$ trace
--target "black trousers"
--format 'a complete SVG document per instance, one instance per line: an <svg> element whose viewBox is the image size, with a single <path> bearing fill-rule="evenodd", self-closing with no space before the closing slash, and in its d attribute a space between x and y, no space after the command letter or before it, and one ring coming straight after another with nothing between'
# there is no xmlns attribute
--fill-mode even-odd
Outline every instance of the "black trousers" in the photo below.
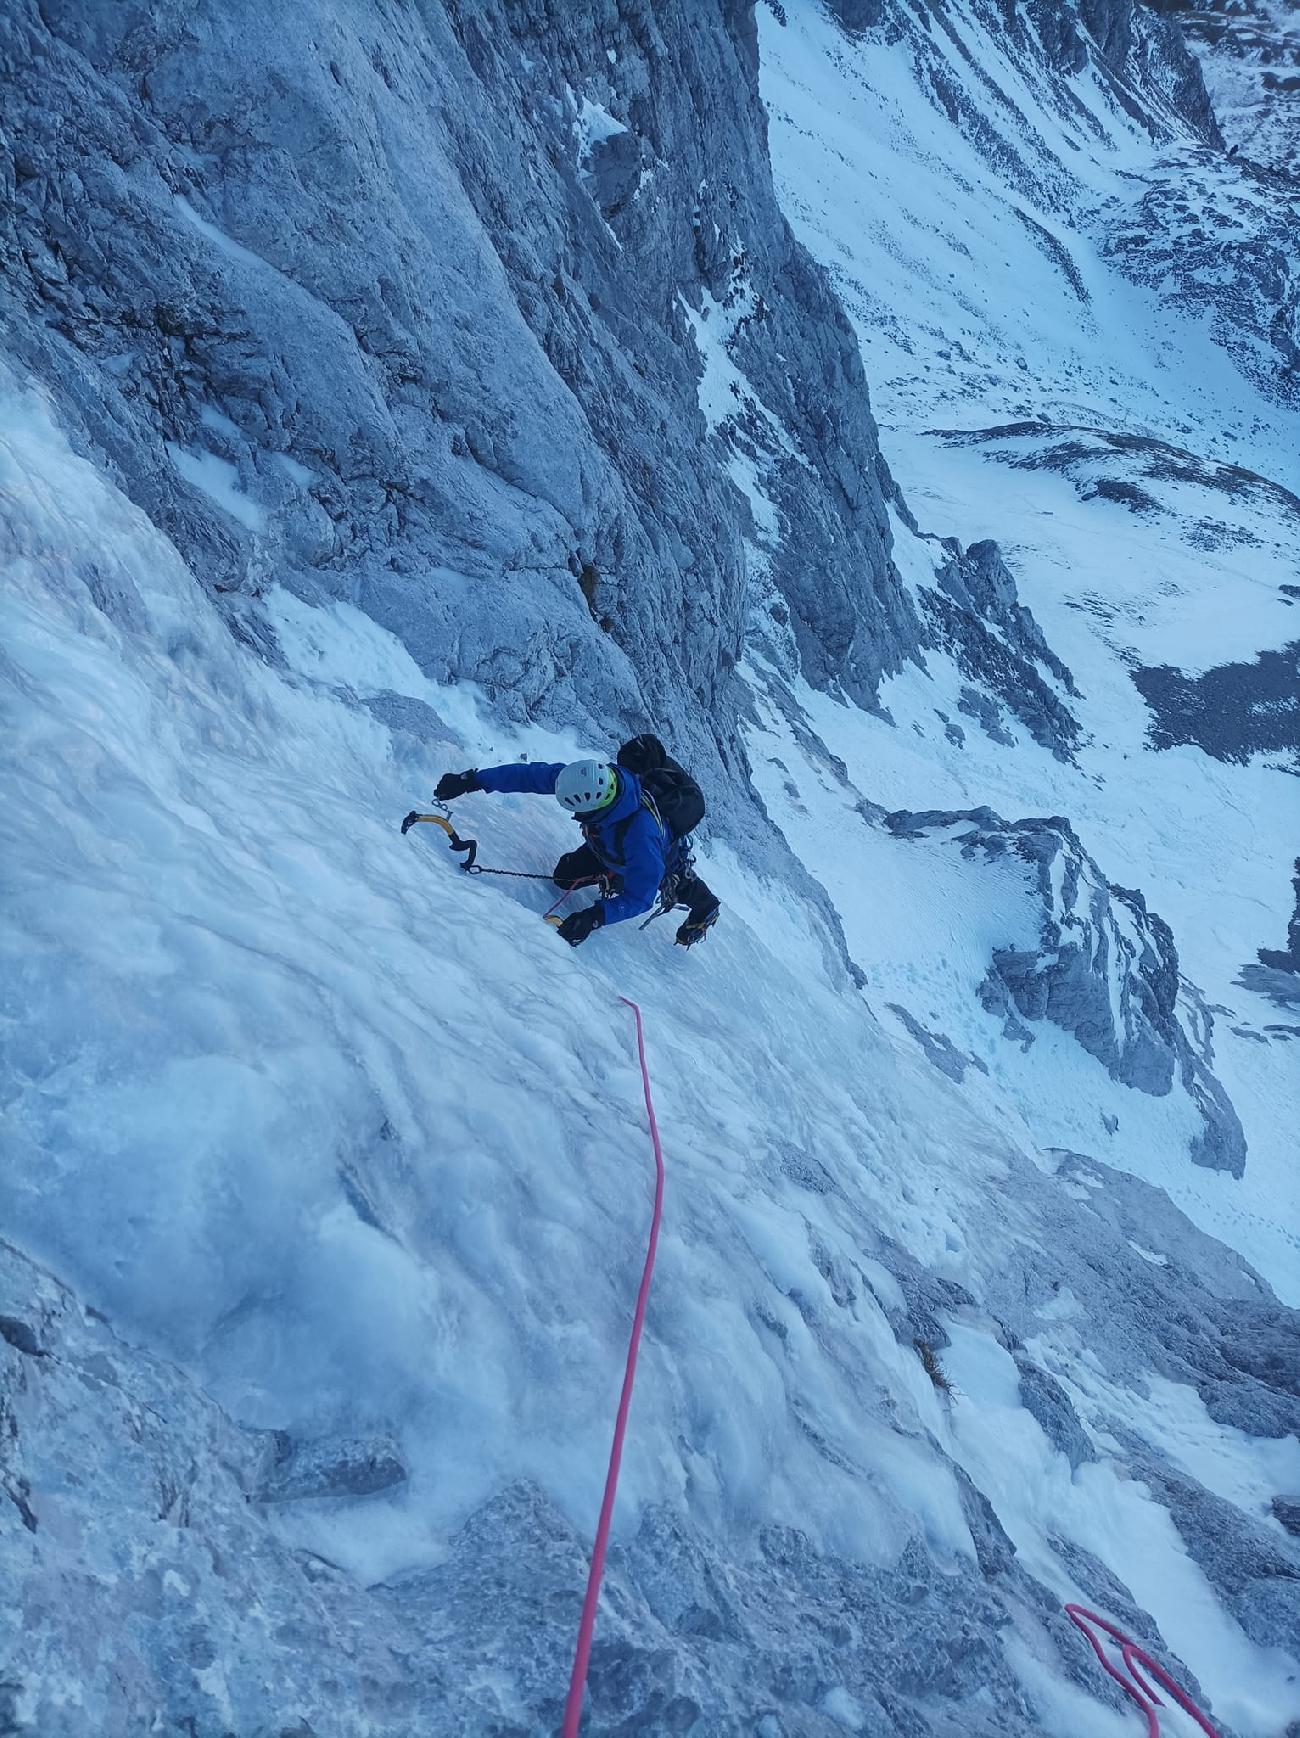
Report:
<svg viewBox="0 0 1300 1738"><path fill-rule="evenodd" d="M562 856L554 867L553 878L558 887L570 889L580 883L608 876L617 885L619 878L611 874L591 847L585 843L577 849ZM674 906L688 906L688 922L701 923L719 908L719 901L701 878L692 873L675 880L672 888Z"/></svg>

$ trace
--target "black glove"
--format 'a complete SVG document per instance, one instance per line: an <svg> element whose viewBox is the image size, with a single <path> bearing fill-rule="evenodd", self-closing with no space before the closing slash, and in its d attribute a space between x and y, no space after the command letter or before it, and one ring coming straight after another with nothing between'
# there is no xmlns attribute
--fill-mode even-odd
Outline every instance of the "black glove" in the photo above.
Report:
<svg viewBox="0 0 1300 1738"><path fill-rule="evenodd" d="M482 789L476 768L460 773L449 773L442 776L435 790L435 799L445 802Z"/></svg>
<svg viewBox="0 0 1300 1738"><path fill-rule="evenodd" d="M559 925L558 934L573 947L580 945L595 929L603 926L605 919L604 906L600 903L594 903L571 914Z"/></svg>

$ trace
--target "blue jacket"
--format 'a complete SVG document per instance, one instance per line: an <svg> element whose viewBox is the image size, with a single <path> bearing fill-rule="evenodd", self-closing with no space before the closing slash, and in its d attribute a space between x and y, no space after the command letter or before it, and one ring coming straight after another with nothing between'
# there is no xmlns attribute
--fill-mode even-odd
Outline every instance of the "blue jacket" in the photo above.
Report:
<svg viewBox="0 0 1300 1738"><path fill-rule="evenodd" d="M634 774L619 767L620 790L612 806L581 825L587 843L620 884L620 892L604 902L605 925L642 915L651 908L676 852L676 842L644 801L641 784ZM564 763L515 764L477 770L484 791L553 794Z"/></svg>

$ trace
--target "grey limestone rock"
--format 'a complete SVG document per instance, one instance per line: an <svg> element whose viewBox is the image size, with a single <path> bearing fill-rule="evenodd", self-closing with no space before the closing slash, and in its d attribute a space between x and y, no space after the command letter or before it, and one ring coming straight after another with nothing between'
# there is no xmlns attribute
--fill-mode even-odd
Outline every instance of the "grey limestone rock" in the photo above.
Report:
<svg viewBox="0 0 1300 1738"><path fill-rule="evenodd" d="M1292 884L1295 895L1295 908L1287 927L1287 944L1285 948L1260 948L1256 961L1243 966L1240 977L1242 983L1267 995L1281 1007L1300 1007L1300 859L1297 859Z"/></svg>
<svg viewBox="0 0 1300 1738"><path fill-rule="evenodd" d="M1165 171L1124 201L1108 203L1096 215L1105 251L1134 282L1157 287L1175 305L1207 314L1216 339L1248 377L1276 401L1289 405L1300 403L1300 280L1293 239L1300 216L1300 182L1268 168L1212 149L1188 150L1173 154Z"/></svg>
<svg viewBox="0 0 1300 1738"><path fill-rule="evenodd" d="M981 1059L959 1050L945 1034L928 1029L900 1004L890 1002L889 1007L899 1018L937 1069L959 1083L965 1076L966 1070L972 1066L986 1074L988 1069Z"/></svg>
<svg viewBox="0 0 1300 1738"><path fill-rule="evenodd" d="M1156 8L1177 21L1191 50L1201 63L1218 122L1232 153L1300 180L1300 18L1292 7L1267 0L1155 0Z"/></svg>
<svg viewBox="0 0 1300 1738"><path fill-rule="evenodd" d="M1078 697L1071 673L1050 649L1030 611L1019 601L1014 580L996 543L986 540L963 550L954 544L938 576L938 586L922 593L936 641L953 656L961 672L981 683L981 689L964 688L960 708L977 719L994 739L1008 744L1013 740L999 722L999 703L1021 721L1034 737L1061 759L1069 759L1081 730L1057 688Z"/></svg>
<svg viewBox="0 0 1300 1738"><path fill-rule="evenodd" d="M880 674L917 653L921 628L890 561L884 471L856 343L821 271L794 240L775 202L749 7L453 5L371 16L352 33L323 5L295 9L292 28L246 0L205 17L178 0L144 11L25 1L5 12L6 113L22 145L3 147L4 304L19 358L51 385L80 445L104 459L215 591L255 590L270 571L309 597L346 596L398 631L428 672L480 680L507 714L571 725L583 713L609 730L652 713L701 759L734 740L733 671L749 602L751 513L730 472L741 451L772 498L783 533L766 566L785 599L808 677L870 699ZM702 341L726 350L747 386L711 432L698 400ZM228 466L224 504L193 478Z"/></svg>
<svg viewBox="0 0 1300 1738"><path fill-rule="evenodd" d="M1172 932L1158 915L1149 911L1141 894L1109 883L1063 816L1007 822L986 807L968 811L895 812L885 822L898 837L913 838L967 824L952 840L968 860L996 861L1012 854L1026 866L1038 905L1039 941L1034 948L997 947L980 994L984 1007L1005 1017L1007 1037L1023 1044L1037 1021L1046 1019L1068 1031L1124 1085L1160 1096L1179 1085L1191 1097L1205 1124L1190 1149L1196 1163L1241 1174L1247 1147L1237 1114L1213 1070L1213 1016L1196 989L1182 978Z"/></svg>
<svg viewBox="0 0 1300 1738"><path fill-rule="evenodd" d="M1021 1402L1036 1420L1056 1448L1066 1455L1074 1469L1098 1457L1064 1389L1052 1376L1032 1363L1026 1355L1018 1352L1016 1356Z"/></svg>
<svg viewBox="0 0 1300 1738"><path fill-rule="evenodd" d="M280 1503L316 1497L361 1497L388 1490L405 1482L407 1474L398 1445L388 1435L341 1436L310 1440L297 1439L282 1431L272 1433L266 1464L256 1486L256 1496L261 1502Z"/></svg>

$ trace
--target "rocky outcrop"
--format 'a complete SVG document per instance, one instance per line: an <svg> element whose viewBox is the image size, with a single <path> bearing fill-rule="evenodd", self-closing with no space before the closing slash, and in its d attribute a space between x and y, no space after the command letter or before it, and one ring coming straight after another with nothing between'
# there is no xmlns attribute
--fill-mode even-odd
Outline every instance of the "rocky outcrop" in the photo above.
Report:
<svg viewBox="0 0 1300 1738"><path fill-rule="evenodd" d="M1189 50L1176 21L1136 0L1086 0L1068 9L1050 0L1032 0L1024 8L980 0L968 8L931 7L919 28L915 11L900 0L830 0L830 11L850 36L872 32L892 41L906 41L917 53L924 77L950 110L963 104L963 93L945 76L943 44L952 46L967 62L971 76L997 95L1010 114L1017 99L999 88L971 50L972 34L981 30L997 37L1029 88L1061 109L1073 122L1089 123L1085 109L1067 83L1091 63L1118 105L1157 136L1184 129L1212 145L1222 143L1198 61Z"/></svg>
<svg viewBox="0 0 1300 1738"><path fill-rule="evenodd" d="M1151 739L1158 749L1192 743L1220 760L1246 762L1256 755L1278 754L1287 769L1300 774L1300 640L1274 651L1259 652L1253 660L1224 664L1192 676L1167 665L1133 670L1134 682L1152 711Z"/></svg>
<svg viewBox="0 0 1300 1738"><path fill-rule="evenodd" d="M1080 735L1079 725L1057 688L1078 697L1071 673L1051 650L1031 612L1019 601L1015 582L995 541L984 541L965 548L949 543L949 558L938 571L938 586L921 591L935 643L951 655L959 670L979 686L965 695L960 708L976 718L995 740L1012 741L1001 722L1003 707L1022 723L1033 737L1061 760L1069 760Z"/></svg>
<svg viewBox="0 0 1300 1738"><path fill-rule="evenodd" d="M1297 859L1292 884L1295 895L1295 908L1287 927L1287 944L1285 948L1260 948L1255 961L1242 966L1239 981L1245 986L1267 996L1283 1008L1300 1009L1300 859ZM1277 1027L1269 1029L1288 1035L1295 1035L1295 1028Z"/></svg>
<svg viewBox="0 0 1300 1738"><path fill-rule="evenodd" d="M1096 217L1102 248L1127 276L1196 316L1207 315L1215 338L1248 379L1274 400L1292 407L1300 402L1300 276L1293 239L1300 219L1300 183L1261 166L1214 151L1179 152L1129 198L1106 203Z"/></svg>
<svg viewBox="0 0 1300 1738"><path fill-rule="evenodd" d="M1108 76L1115 99L1129 114L1152 127L1164 113L1172 112L1195 135L1214 147L1223 143L1200 66L1173 17L1165 9L1135 0L1082 0L1076 10L1059 7L1050 0L1033 0L1029 10L1054 63L1073 73L1090 61Z"/></svg>
<svg viewBox="0 0 1300 1738"><path fill-rule="evenodd" d="M1246 1145L1240 1121L1213 1069L1213 1018L1200 995L1181 976L1172 932L1138 893L1109 883L1064 817L1007 822L986 807L969 811L896 812L886 817L887 827L900 838L920 838L935 830L963 828L952 837L966 859L995 862L1013 853L1028 869L1037 909L1040 941L1034 949L995 948L980 994L985 1009L1004 1018L1006 1036L1027 1045L1033 1041L1033 1023L1046 1019L1067 1031L1123 1085L1161 1097L1178 1086L1190 1096L1205 1126L1190 1147L1194 1162L1240 1175L1245 1165Z"/></svg>
<svg viewBox="0 0 1300 1738"><path fill-rule="evenodd" d="M1102 497L1141 513L1171 512L1168 486L1198 490L1249 511L1263 525L1281 525L1288 535L1300 535L1300 496L1281 483L1238 464L1207 458L1151 435L1077 424L1024 421L977 429L932 430L948 446L976 448L1001 463L1017 469L1054 471L1070 479L1081 501ZM1226 538L1232 527L1219 526L1220 534Z"/></svg>
<svg viewBox="0 0 1300 1738"><path fill-rule="evenodd" d="M282 1430L271 1433L264 1466L256 1482L255 1493L259 1501L276 1504L325 1497L363 1497L392 1489L405 1482L408 1476L398 1445L386 1435L298 1440Z"/></svg>
<svg viewBox="0 0 1300 1738"><path fill-rule="evenodd" d="M1300 859L1296 859L1292 885L1295 896L1295 906L1287 928L1287 944L1285 949L1263 949L1258 953L1261 963L1279 970L1292 972L1300 976Z"/></svg>

